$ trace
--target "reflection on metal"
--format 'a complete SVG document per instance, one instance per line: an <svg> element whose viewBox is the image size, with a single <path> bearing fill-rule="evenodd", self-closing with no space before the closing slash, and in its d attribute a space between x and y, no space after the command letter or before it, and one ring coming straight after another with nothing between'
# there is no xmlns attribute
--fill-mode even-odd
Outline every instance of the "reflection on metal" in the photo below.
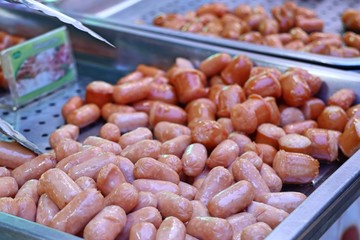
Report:
<svg viewBox="0 0 360 240"><path fill-rule="evenodd" d="M106 18L118 12L123 10L136 3L142 1L140 0L128 0L123 2L122 2L107 9L102 11L95 14L96 16L102 18Z"/></svg>

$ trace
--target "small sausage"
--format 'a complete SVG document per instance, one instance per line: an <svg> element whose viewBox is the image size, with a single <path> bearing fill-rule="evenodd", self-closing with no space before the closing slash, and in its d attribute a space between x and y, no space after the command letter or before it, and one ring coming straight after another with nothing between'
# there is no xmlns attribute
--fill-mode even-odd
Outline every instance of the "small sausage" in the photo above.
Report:
<svg viewBox="0 0 360 240"><path fill-rule="evenodd" d="M259 157L259 156L256 152L249 150L240 155L240 158L245 159L246 159L252 163L259 171L261 167L263 163L263 161L261 157Z"/></svg>
<svg viewBox="0 0 360 240"><path fill-rule="evenodd" d="M124 240L129 239L130 231L133 226L138 223L144 222L148 222L152 224L155 228L159 227L162 221L162 218L160 213L156 208L152 207L146 207L141 209L140 209L131 213L127 215L127 221L125 225L125 226L120 234L117 238L121 240ZM151 236L153 232L153 230L151 230L150 235Z"/></svg>
<svg viewBox="0 0 360 240"><path fill-rule="evenodd" d="M353 117L354 116L360 116L360 110L359 112L360 106L360 104L357 104L351 107L346 111L349 118Z"/></svg>
<svg viewBox="0 0 360 240"><path fill-rule="evenodd" d="M79 127L80 128L87 126L97 121L100 117L101 113L100 114L100 109L97 105L93 104L85 104L79 108L69 113L66 118L66 122L70 124L72 124Z"/></svg>
<svg viewBox="0 0 360 240"><path fill-rule="evenodd" d="M342 37L343 41L347 46L355 48L359 50L360 50L360 35L353 32L345 32Z"/></svg>
<svg viewBox="0 0 360 240"><path fill-rule="evenodd" d="M347 29L354 31L359 31L360 29L360 25L358 20L359 18L359 13L357 9L349 8L344 11L341 18L342 20L342 22Z"/></svg>
<svg viewBox="0 0 360 240"><path fill-rule="evenodd" d="M223 3L206 3L208 4L204 4L196 10L196 15L199 16L200 16L204 14L209 13L219 17L223 16L224 14L229 12L230 11L228 7Z"/></svg>
<svg viewBox="0 0 360 240"><path fill-rule="evenodd" d="M119 141L121 133L120 134L120 130L117 126L117 125L110 123L106 123L100 128L99 135L102 138L110 141L117 142Z"/></svg>
<svg viewBox="0 0 360 240"><path fill-rule="evenodd" d="M304 43L300 40L294 40L290 42L285 45L284 48L290 50L299 51L305 47Z"/></svg>
<svg viewBox="0 0 360 240"><path fill-rule="evenodd" d="M66 173L59 169L55 168L54 169L50 169L43 174L42 175L39 180L39 186L61 210L77 195L81 192L80 188Z"/></svg>
<svg viewBox="0 0 360 240"><path fill-rule="evenodd" d="M294 28L293 27L290 31L290 33L291 35L294 40L299 40L303 42L304 43L308 43L309 41L309 37L307 33L302 29L298 27Z"/></svg>
<svg viewBox="0 0 360 240"><path fill-rule="evenodd" d="M91 188L92 188L96 189L97 185L94 179L86 176L82 176L75 180L75 183L79 186L81 190L85 190Z"/></svg>
<svg viewBox="0 0 360 240"><path fill-rule="evenodd" d="M231 119L229 118L220 118L216 121L219 123L223 126L227 133L230 134L233 132L234 132L234 130Z"/></svg>
<svg viewBox="0 0 360 240"><path fill-rule="evenodd" d="M278 22L274 19L264 19L260 22L259 27L259 32L263 35L277 34L279 31L279 27Z"/></svg>
<svg viewBox="0 0 360 240"><path fill-rule="evenodd" d="M209 157L206 161L206 165L210 168L215 168L213 167L219 166L228 167L236 158L239 154L239 148L237 144L233 141L229 139L222 141L219 145L214 148Z"/></svg>
<svg viewBox="0 0 360 240"><path fill-rule="evenodd" d="M225 219L231 224L233 232L233 238L234 240L237 239L236 236L240 235L242 231L244 228L257 222L255 217L251 214L246 212L240 212L242 213L235 214Z"/></svg>
<svg viewBox="0 0 360 240"><path fill-rule="evenodd" d="M274 207L263 203L253 201L251 205L247 208L247 211L255 216L258 222L263 222L267 224L272 228L274 228L284 220L289 214L283 210Z"/></svg>
<svg viewBox="0 0 360 240"><path fill-rule="evenodd" d="M122 183L115 188L110 194L105 197L104 204L106 206L115 205L119 206L127 213L128 213L137 205L139 197L139 193L137 189L132 185L128 183L124 182L126 183Z"/></svg>
<svg viewBox="0 0 360 240"><path fill-rule="evenodd" d="M127 104L139 101L145 99L149 96L150 92L150 84L153 80L153 78L151 77L146 77L136 81L127 82L113 87L113 100L118 104Z"/></svg>
<svg viewBox="0 0 360 240"><path fill-rule="evenodd" d="M107 121L111 114L116 113L134 113L135 111L135 109L133 107L125 105L121 105L112 103L106 103L101 109L101 115L103 119Z"/></svg>
<svg viewBox="0 0 360 240"><path fill-rule="evenodd" d="M156 102L151 108L149 116L149 120L150 126L154 127L158 122L164 121L181 124L185 125L185 124L187 120L186 112L181 108L175 105L165 103L161 102Z"/></svg>
<svg viewBox="0 0 360 240"><path fill-rule="evenodd" d="M58 129L52 133L51 134L49 138L49 142L51 147L54 148L59 141L65 138L69 138L75 140L78 138L79 134L79 127L72 124L66 124Z"/></svg>
<svg viewBox="0 0 360 240"><path fill-rule="evenodd" d="M194 144L189 145L186 149L182 157L183 171L185 175L190 176L196 176L200 174L203 170L205 168L205 164L207 159L207 151L203 144L198 143L194 143Z"/></svg>
<svg viewBox="0 0 360 240"><path fill-rule="evenodd" d="M119 143L120 145L123 149L129 145L135 144L136 143L142 140L151 140L153 137L152 133L148 128L142 127L140 127L133 130L122 135L119 139Z"/></svg>
<svg viewBox="0 0 360 240"><path fill-rule="evenodd" d="M117 235L121 232L126 223L127 218L125 213L123 209L117 206L107 206L100 211L85 227L83 235L85 239L90 239L98 240L96 239L110 240L115 239Z"/></svg>
<svg viewBox="0 0 360 240"><path fill-rule="evenodd" d="M317 120L319 128L329 129L330 130L334 130L342 132L344 130L345 126L348 121L348 117L345 111L341 107L337 106L327 106L321 113L318 118Z"/></svg>
<svg viewBox="0 0 360 240"><path fill-rule="evenodd" d="M62 116L66 119L69 113L81 107L84 103L82 99L78 96L74 96L70 98L69 98L65 104L63 106L61 110Z"/></svg>
<svg viewBox="0 0 360 240"><path fill-rule="evenodd" d="M327 101L328 105L334 105L339 106L344 110L346 111L351 106L354 101L356 96L354 91L350 89L341 89L331 95Z"/></svg>
<svg viewBox="0 0 360 240"><path fill-rule="evenodd" d="M193 210L193 212L191 218L192 219L196 217L210 217L210 214L207 207L200 201L196 200L192 200L191 202Z"/></svg>
<svg viewBox="0 0 360 240"><path fill-rule="evenodd" d="M256 143L256 148L258 156L260 156L262 160L262 162L267 164L272 165L273 160L277 152L277 150L273 147L269 145L265 144L259 144L261 143L257 144Z"/></svg>
<svg viewBox="0 0 360 240"><path fill-rule="evenodd" d="M235 84L233 85L229 85L223 88L222 89L219 94L218 98L217 109L217 116L220 117L230 117L230 113L233 106L246 100L245 95L245 94L243 90L239 85Z"/></svg>
<svg viewBox="0 0 360 240"><path fill-rule="evenodd" d="M185 182L180 181L179 183L180 195L185 198L189 200L193 200L197 192L197 188Z"/></svg>
<svg viewBox="0 0 360 240"><path fill-rule="evenodd" d="M238 18L242 19L246 19L252 12L251 6L246 4L241 4L237 5L233 11L233 12Z"/></svg>
<svg viewBox="0 0 360 240"><path fill-rule="evenodd" d="M157 159L160 153L160 150L161 144L159 141L155 140L147 140L147 139L135 143L126 147L121 153L121 156L125 157L132 161L134 163L135 163L141 158L146 157L150 157L156 159Z"/></svg>
<svg viewBox="0 0 360 240"><path fill-rule="evenodd" d="M359 121L355 121L347 128L346 128L344 132L340 135L339 140L339 146L342 152L348 157L352 156L359 148L360 150L360 123Z"/></svg>
<svg viewBox="0 0 360 240"><path fill-rule="evenodd" d="M302 193L298 192L279 192L275 193L267 193L260 197L259 201L263 203L267 204L290 213L296 208L306 199L306 195Z"/></svg>
<svg viewBox="0 0 360 240"><path fill-rule="evenodd" d="M192 142L196 143L200 143L204 145L208 150L212 150L214 148L221 142L226 139L228 134L222 125L215 121L207 120L199 120L194 122L189 126L191 130L191 138Z"/></svg>
<svg viewBox="0 0 360 240"><path fill-rule="evenodd" d="M140 179L150 179L168 181L177 184L179 183L179 176L175 171L165 164L158 161L152 158L149 157L145 157L140 159L135 163L134 174L135 178Z"/></svg>
<svg viewBox="0 0 360 240"><path fill-rule="evenodd" d="M142 73L143 75L148 76L154 77L164 75L165 73L164 71L156 67L151 66L143 64L139 64L136 69L136 71L138 71Z"/></svg>
<svg viewBox="0 0 360 240"><path fill-rule="evenodd" d="M187 199L183 197L173 193L163 191L165 192L160 192L156 194L157 198L157 207L159 210L163 218L170 217L168 216L173 216L177 218L184 223L190 220L191 217L193 212L193 208L191 202Z"/></svg>
<svg viewBox="0 0 360 240"><path fill-rule="evenodd" d="M251 95L252 94L257 94L263 97L271 96L277 98L281 97L281 87L280 83L274 74L270 73L271 72L267 72L265 73L253 76L246 81L244 86L244 90L247 96Z"/></svg>
<svg viewBox="0 0 360 240"><path fill-rule="evenodd" d="M221 73L224 83L229 84L238 84L243 87L245 83L248 79L250 75L251 69L253 67L253 63L252 62L247 56L243 55L239 55L232 59L232 60L225 68Z"/></svg>
<svg viewBox="0 0 360 240"><path fill-rule="evenodd" d="M0 167L0 177L6 177L11 176L11 171L5 167Z"/></svg>
<svg viewBox="0 0 360 240"><path fill-rule="evenodd" d="M181 173L183 168L181 159L175 155L169 154L160 154L157 160L162 163L166 165L176 172L176 173L180 174Z"/></svg>
<svg viewBox="0 0 360 240"><path fill-rule="evenodd" d="M36 211L37 213L37 208L36 204L32 198L28 197L19 197L14 199L16 204L18 205L18 211L17 216L21 218L23 218L30 221L35 221Z"/></svg>
<svg viewBox="0 0 360 240"><path fill-rule="evenodd" d="M129 240L155 240L156 238L156 233L157 231L155 227L152 223L146 222L138 222L132 226L130 231Z"/></svg>
<svg viewBox="0 0 360 240"><path fill-rule="evenodd" d="M55 156L50 153L47 153L40 155L37 157L28 162L27 162L16 168L12 171L12 175L16 180L19 186L21 186L27 181L31 179L36 179L40 178L41 175L48 170L55 167L56 163Z"/></svg>
<svg viewBox="0 0 360 240"><path fill-rule="evenodd" d="M103 138L94 136L90 136L86 138L83 143L86 145L88 145L95 146L100 148L105 152L112 153L116 155L118 155L120 154L122 150L120 145L119 144Z"/></svg>
<svg viewBox="0 0 360 240"><path fill-rule="evenodd" d="M208 205L209 213L210 211L211 216L222 218L226 218L236 213L240 212L250 205L254 198L254 192L252 184L247 181L240 181L236 183L217 194L212 198Z"/></svg>
<svg viewBox="0 0 360 240"><path fill-rule="evenodd" d="M270 120L269 122L276 125L280 125L280 111L276 102L275 98L273 97L265 97L264 99L267 103L270 108Z"/></svg>
<svg viewBox="0 0 360 240"><path fill-rule="evenodd" d="M210 77L218 74L228 65L231 60L231 56L229 54L225 53L219 53L210 56L204 60L200 63L199 68L207 77Z"/></svg>
<svg viewBox="0 0 360 240"><path fill-rule="evenodd" d="M38 180L34 179L33 179L24 183L23 185L18 191L15 196L15 198L26 197L32 198L35 204L37 204L39 199L38 190Z"/></svg>
<svg viewBox="0 0 360 240"><path fill-rule="evenodd" d="M153 83L150 84L150 92L147 98L149 100L161 101L167 103L172 104L176 104L177 102L177 98L174 87L172 85L166 84L162 84L153 82Z"/></svg>
<svg viewBox="0 0 360 240"><path fill-rule="evenodd" d="M338 155L338 140L339 136L341 133L336 131L317 128L311 128L306 131L304 135L308 138L310 139L311 143L311 150L310 148L311 154L309 154L315 158L324 160L332 162L333 161L337 159Z"/></svg>
<svg viewBox="0 0 360 240"><path fill-rule="evenodd" d="M264 42L264 44L271 47L279 48L283 48L283 44L281 40L279 35L277 34L270 34L272 35L268 35L264 37L265 44Z"/></svg>
<svg viewBox="0 0 360 240"><path fill-rule="evenodd" d="M303 105L306 101L310 99L311 95L311 90L309 86L303 77L299 74L293 71L288 71L281 75L281 76L279 80L282 88L282 92L283 98L286 104L290 106L295 107Z"/></svg>
<svg viewBox="0 0 360 240"><path fill-rule="evenodd" d="M187 135L182 135L167 141L162 144L160 150L160 154L171 154L175 155L180 158L182 156L186 149L191 143L191 137Z"/></svg>
<svg viewBox="0 0 360 240"><path fill-rule="evenodd" d="M318 18L306 18L298 16L296 19L295 25L303 30L308 33L315 32L322 32L324 25L324 21Z"/></svg>
<svg viewBox="0 0 360 240"><path fill-rule="evenodd" d="M23 147L19 144L15 142L6 142L0 141L0 166L8 167L9 168L13 169L31 160L36 157L36 154L27 149Z"/></svg>
<svg viewBox="0 0 360 240"><path fill-rule="evenodd" d="M54 148L54 151L56 156L56 160L59 161L71 155L81 151L82 149L82 144L74 140L67 138L64 139L59 141Z"/></svg>
<svg viewBox="0 0 360 240"><path fill-rule="evenodd" d="M285 126L289 124L300 122L304 121L305 119L304 115L298 108L292 107L285 107L281 110L280 117L280 126Z"/></svg>
<svg viewBox="0 0 360 240"><path fill-rule="evenodd" d="M112 113L108 119L108 122L112 123L118 126L118 129L119 127L121 133L128 132L136 129L140 127L147 127L149 123L149 118L147 114L142 112L136 112L132 113Z"/></svg>
<svg viewBox="0 0 360 240"><path fill-rule="evenodd" d="M134 211L138 210L145 207L149 207L149 206L157 208L157 199L156 195L150 192L148 192L140 191L138 195L138 200L137 204L133 210Z"/></svg>
<svg viewBox="0 0 360 240"><path fill-rule="evenodd" d="M245 145L251 142L251 139L247 136L245 134L237 133L239 132L234 132L230 134L228 138L231 140L233 140L238 145L239 149L239 154L240 156L243 152L244 154L244 149Z"/></svg>
<svg viewBox="0 0 360 240"><path fill-rule="evenodd" d="M188 222L187 227L187 234L189 234L199 239L218 240L228 240L232 239L233 232L231 226L227 220L219 218L211 217L195 217Z"/></svg>
<svg viewBox="0 0 360 240"><path fill-rule="evenodd" d="M294 184L302 184L309 183L318 176L319 172L319 162L315 159L308 155L300 153L295 153L287 152L280 150L275 156L273 164L273 168L280 178L282 179L283 183Z"/></svg>
<svg viewBox="0 0 360 240"><path fill-rule="evenodd" d="M278 147L279 149L279 144L278 142L281 137L285 136L285 131L281 128L273 124L267 123L263 123L257 128L257 132L255 140L256 143L262 143L270 145L277 149Z"/></svg>
<svg viewBox="0 0 360 240"><path fill-rule="evenodd" d="M203 171L198 175L195 177L194 177L192 185L198 189L200 188L206 177L210 171L210 169L206 167L205 167Z"/></svg>
<svg viewBox="0 0 360 240"><path fill-rule="evenodd" d="M88 189L81 192L69 203L61 210L55 215L51 222L49 226L56 229L72 234L76 234L80 232L86 225L97 213L101 211L103 207L104 199L100 192L94 189Z"/></svg>
<svg viewBox="0 0 360 240"><path fill-rule="evenodd" d="M186 228L184 224L178 218L171 216L166 218L165 218L163 222L161 224L157 232L156 239L159 240L170 240L185 239L186 232Z"/></svg>
<svg viewBox="0 0 360 240"><path fill-rule="evenodd" d="M232 175L228 170L223 167L218 167L211 169L209 173L205 178L202 185L201 186L195 196L195 200L199 200L200 201L207 206L209 202L215 195L228 187L232 184L234 179Z"/></svg>
<svg viewBox="0 0 360 240"><path fill-rule="evenodd" d="M180 190L178 186L179 185L173 184L175 183L160 180L142 179L138 179L133 182L133 186L140 191L150 192L155 194L159 192L166 191L171 192L176 194L180 194Z"/></svg>
<svg viewBox="0 0 360 240"><path fill-rule="evenodd" d="M278 175L276 173L274 169L267 164L263 164L261 167L260 172L261 177L262 177L269 188L270 192L280 192L282 188L282 181Z"/></svg>
<svg viewBox="0 0 360 240"><path fill-rule="evenodd" d="M297 134L289 134L282 136L279 140L279 149L284 150L288 152L296 152L306 154L310 154L311 152L311 141L307 137Z"/></svg>
<svg viewBox="0 0 360 240"><path fill-rule="evenodd" d="M49 198L47 194L42 194L39 199L36 215L36 222L46 226L49 226L51 222L51 221L54 217L60 210L54 202Z"/></svg>
<svg viewBox="0 0 360 240"><path fill-rule="evenodd" d="M340 49L343 57L346 58L352 58L360 56L360 52L359 50L352 47L341 47Z"/></svg>
<svg viewBox="0 0 360 240"><path fill-rule="evenodd" d="M6 213L9 214L16 216L17 216L19 208L14 199L9 197L4 197L0 198L0 212Z"/></svg>
<svg viewBox="0 0 360 240"><path fill-rule="evenodd" d="M160 122L156 124L154 128L154 135L156 139L162 142L172 139L181 135L190 135L191 132L189 128L180 124L167 122Z"/></svg>
<svg viewBox="0 0 360 240"><path fill-rule="evenodd" d="M293 12L286 7L284 6L277 6L272 8L272 14L279 24L280 32L287 32L292 28L293 28L295 23L294 19Z"/></svg>
<svg viewBox="0 0 360 240"><path fill-rule="evenodd" d="M14 177L0 177L0 198L5 197L14 197L18 190L18 185Z"/></svg>
<svg viewBox="0 0 360 240"><path fill-rule="evenodd" d="M267 224L263 222L258 222L253 224L252 224L244 228L239 236L242 240L265 239L269 234L270 234L272 230L270 226Z"/></svg>
<svg viewBox="0 0 360 240"><path fill-rule="evenodd" d="M100 108L107 103L112 102L113 100L113 93L114 89L113 85L103 81L94 81L90 83L86 86L86 88L85 99L86 103L91 103L95 104Z"/></svg>
<svg viewBox="0 0 360 240"><path fill-rule="evenodd" d="M142 72L138 71L134 71L130 73L129 73L122 77L117 81L116 85L119 85L123 83L135 81L142 79L144 76Z"/></svg>
<svg viewBox="0 0 360 240"><path fill-rule="evenodd" d="M187 119L188 123L190 123L197 120L215 120L216 108L216 107L215 103L211 100L210 101L211 94L213 94L211 91L217 87L211 87L210 90L209 95L209 99L203 98L197 99L193 101L188 104L187 105L185 109L187 113ZM218 100L218 95L217 98Z"/></svg>
<svg viewBox="0 0 360 240"><path fill-rule="evenodd" d="M128 158L124 157L118 157L118 166L119 168L122 172L127 182L132 183L134 180L134 175L133 173L134 169L134 165Z"/></svg>
<svg viewBox="0 0 360 240"><path fill-rule="evenodd" d="M288 134L298 134L302 135L305 133L307 129L312 128L316 128L318 127L318 123L316 121L312 120L306 120L304 121L298 122L285 125L284 128L283 128L287 135Z"/></svg>
<svg viewBox="0 0 360 240"><path fill-rule="evenodd" d="M125 178L123 174L119 168L114 164L110 163L102 167L97 176L97 183L96 183L98 190L100 190L103 195L106 196L112 192L112 190L122 183L126 182Z"/></svg>

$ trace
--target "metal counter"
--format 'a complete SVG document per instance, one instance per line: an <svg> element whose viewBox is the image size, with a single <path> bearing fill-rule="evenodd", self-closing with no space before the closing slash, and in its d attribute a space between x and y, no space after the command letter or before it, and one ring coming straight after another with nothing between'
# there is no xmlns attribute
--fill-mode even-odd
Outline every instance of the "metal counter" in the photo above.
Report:
<svg viewBox="0 0 360 240"><path fill-rule="evenodd" d="M318 95L325 100L335 91L345 86L354 89L360 97L360 74L326 68L287 60L252 54L226 48L218 47L126 28L115 25L106 25L98 20L86 19L85 23L113 43L117 48L113 49L104 44L93 39L83 33L70 28L70 34L76 54L80 78L79 81L28 105L15 112L1 110L0 115L10 122L28 138L39 145L42 150L48 149L48 135L64 123L60 113L62 104L72 95L84 95L84 87L90 80L103 80L111 82L116 82L118 78L131 71L140 63L166 68L172 65L176 57L186 57L196 65L210 55L219 52L226 52L233 55L246 54L253 60L256 65L275 67L282 71L294 66L303 68L316 75L326 82ZM313 185L293 186L286 186L285 190L297 190L309 195L308 199L269 235L268 239L302 239L317 238L322 235L341 214L360 194L360 151L348 160L342 156L333 164L322 163L320 175L315 181ZM0 5L0 29L28 37L56 28L61 24L55 19L31 12L13 9ZM0 240L4 234L12 234L14 239L77 239L67 234L58 232L39 225L4 214L0 214ZM99 122L91 126L81 129L80 141L90 135L96 135L102 122ZM36 234L42 232L46 235L40 236ZM9 225L9 221L15 223ZM360 102L359 96L356 101ZM14 228L9 227L14 224Z"/></svg>

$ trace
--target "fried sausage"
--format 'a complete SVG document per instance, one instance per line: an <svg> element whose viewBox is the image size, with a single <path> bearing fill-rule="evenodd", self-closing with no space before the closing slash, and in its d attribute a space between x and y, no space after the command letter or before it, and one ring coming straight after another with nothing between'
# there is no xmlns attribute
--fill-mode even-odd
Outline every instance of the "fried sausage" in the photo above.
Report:
<svg viewBox="0 0 360 240"><path fill-rule="evenodd" d="M178 106L161 102L156 102L151 108L149 115L149 120L150 126L154 127L158 122L164 121L181 124L185 125L187 118L186 113L183 109Z"/></svg>
<svg viewBox="0 0 360 240"><path fill-rule="evenodd" d="M95 188L96 190L97 185L94 179L86 176L82 176L75 180L75 183L79 186L81 190L85 190L91 188Z"/></svg>
<svg viewBox="0 0 360 240"><path fill-rule="evenodd" d="M244 228L239 236L242 240L265 239L269 234L270 234L272 230L270 226L267 224L263 222L258 222L253 224L252 224Z"/></svg>
<svg viewBox="0 0 360 240"><path fill-rule="evenodd" d="M101 109L101 115L103 119L107 121L111 114L116 113L134 113L135 111L136 110L132 107L127 105L122 105L111 103L106 103Z"/></svg>
<svg viewBox="0 0 360 240"><path fill-rule="evenodd" d="M15 198L25 197L29 197L32 198L35 203L36 204L37 204L39 199L38 188L38 180L34 179L33 179L24 183L23 185L18 191L15 196Z"/></svg>
<svg viewBox="0 0 360 240"><path fill-rule="evenodd" d="M191 130L191 136L192 142L199 143L203 144L208 150L212 150L214 148L221 142L226 139L228 134L222 125L215 121L207 120L199 120L194 122L189 126Z"/></svg>
<svg viewBox="0 0 360 240"><path fill-rule="evenodd" d="M162 163L166 165L176 172L176 173L180 174L181 173L183 168L181 159L175 155L171 154L160 154L157 160Z"/></svg>
<svg viewBox="0 0 360 240"><path fill-rule="evenodd" d="M318 118L317 120L319 128L323 128L342 132L343 131L348 120L348 117L344 109L338 106L327 106L321 113Z"/></svg>
<svg viewBox="0 0 360 240"><path fill-rule="evenodd" d="M126 82L119 85L114 86L113 89L113 100L118 104L127 104L135 102L141 100L145 99L149 96L150 92L150 83L154 81L152 77L146 77L136 81Z"/></svg>
<svg viewBox="0 0 360 240"><path fill-rule="evenodd" d="M113 97L114 87L110 84L106 82L102 81L93 81L87 85L86 88L85 99L87 103L91 103L95 104L100 108L107 103L111 102L113 101Z"/></svg>
<svg viewBox="0 0 360 240"><path fill-rule="evenodd" d="M181 135L190 135L191 132L189 128L180 124L173 123L167 122L160 122L156 124L154 128L154 135L156 139L162 142L164 142L168 140L170 140Z"/></svg>
<svg viewBox="0 0 360 240"><path fill-rule="evenodd" d="M206 165L210 168L215 168L213 167L219 166L228 167L236 158L239 154L239 148L237 144L233 141L229 139L227 139L223 141L217 146L215 148L211 153L209 157L206 161Z"/></svg>
<svg viewBox="0 0 360 240"><path fill-rule="evenodd" d="M231 57L229 54L225 53L220 53L212 55L204 60L200 63L199 68L207 77L210 77L216 75L222 71L229 63L231 61Z"/></svg>
<svg viewBox="0 0 360 240"><path fill-rule="evenodd" d="M253 201L251 205L247 208L247 211L255 216L258 222L263 222L267 224L272 228L274 228L284 220L289 214L283 210L274 207L263 203Z"/></svg>
<svg viewBox="0 0 360 240"><path fill-rule="evenodd" d="M284 150L288 152L296 152L306 154L310 154L311 152L311 141L307 137L297 134L289 134L282 136L279 140L279 149Z"/></svg>
<svg viewBox="0 0 360 240"><path fill-rule="evenodd" d="M240 85L240 86L244 86L245 83L248 79L250 75L251 69L253 67L253 63L252 62L247 56L243 55L235 56L232 60L225 68L221 73L224 83L229 84L234 84L236 83Z"/></svg>

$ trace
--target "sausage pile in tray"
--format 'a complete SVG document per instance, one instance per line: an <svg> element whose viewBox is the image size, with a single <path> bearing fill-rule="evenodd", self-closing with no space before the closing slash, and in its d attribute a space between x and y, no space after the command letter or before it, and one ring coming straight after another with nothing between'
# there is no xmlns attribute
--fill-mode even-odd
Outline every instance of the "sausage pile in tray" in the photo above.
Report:
<svg viewBox="0 0 360 240"><path fill-rule="evenodd" d="M222 52L203 60L197 70L188 59L178 58L172 67L166 71L148 65L139 65L135 71L123 77L114 85L100 81L93 81L87 86L85 100L77 96L70 98L62 108L62 114L68 123L52 133L49 140L54 151L36 156L13 143L1 143L0 166L0 210L62 231L89 239L263 239L297 207L307 198L302 192L281 192L283 184L310 184L319 174L320 160L330 163L337 160L340 151L349 157L360 148L360 105L351 106L355 99L355 93L349 89L340 89L326 100L315 97L323 83L319 78L300 68L289 68L284 73L274 68L255 66L248 57L242 55L233 57ZM96 122L101 116L106 122L99 131L99 136L90 136L82 143L76 141L81 128Z"/></svg>
<svg viewBox="0 0 360 240"><path fill-rule="evenodd" d="M296 5L294 2L288 1L282 5L273 7L270 16L262 6L253 7L243 4L238 5L235 9L231 10L223 3L213 3L205 4L194 11L191 11L184 14L172 13L161 14L154 18L153 24L162 27L182 31L196 33L208 36L217 37L263 45L289 50L293 50L338 57L352 58L360 56L360 35L356 34L360 28L360 12L353 9L349 9L344 12L342 18L338 20L343 22L344 26L351 32L347 32L342 35L335 33L326 33L322 32L324 23L313 10Z"/></svg>

